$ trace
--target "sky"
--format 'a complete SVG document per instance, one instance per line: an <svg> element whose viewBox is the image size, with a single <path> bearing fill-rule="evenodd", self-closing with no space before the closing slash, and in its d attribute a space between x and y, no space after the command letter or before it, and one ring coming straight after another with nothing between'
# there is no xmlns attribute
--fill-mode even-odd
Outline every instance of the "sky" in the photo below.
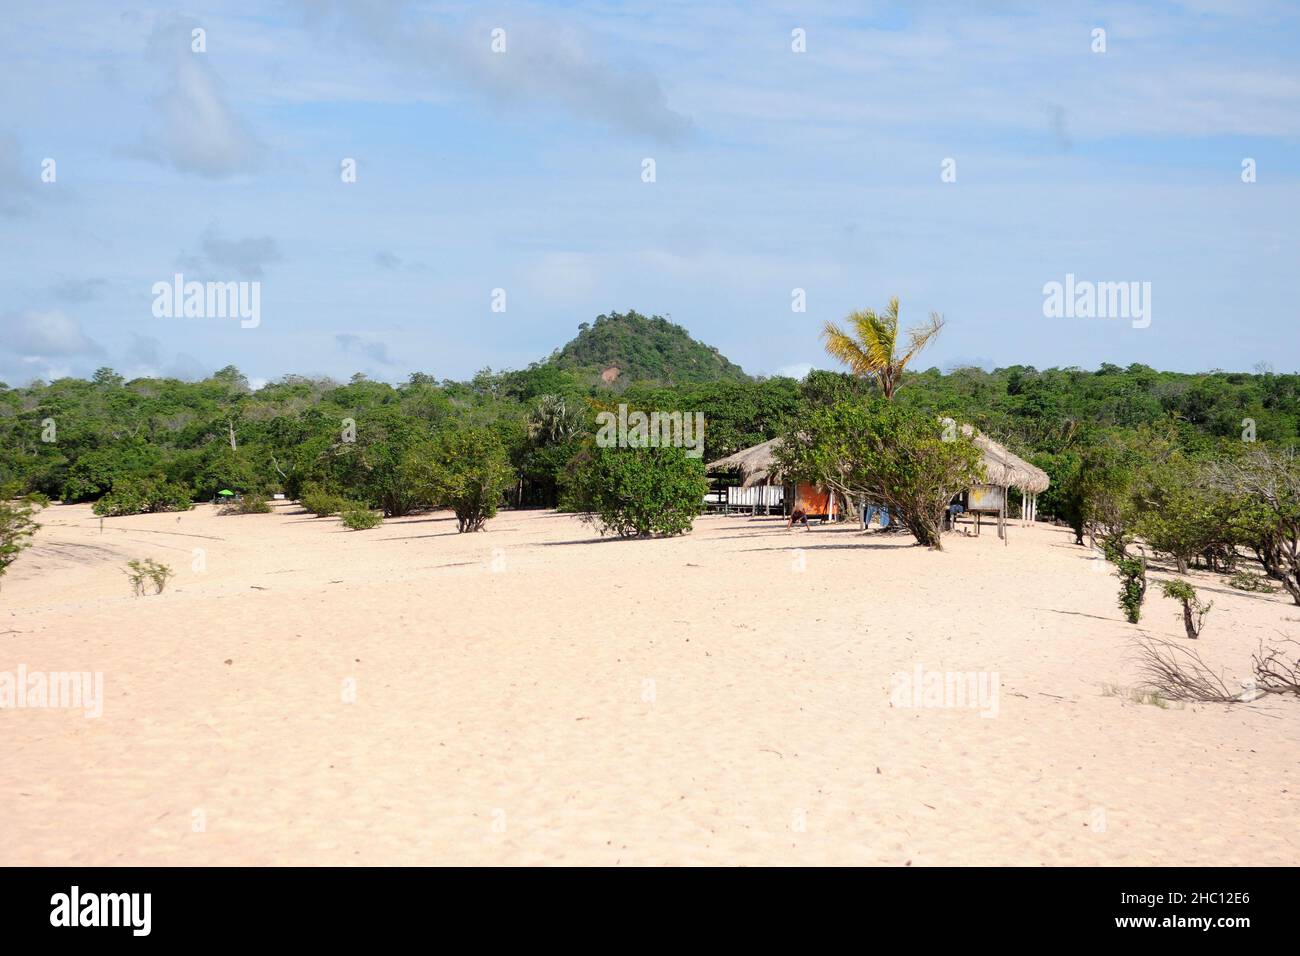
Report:
<svg viewBox="0 0 1300 956"><path fill-rule="evenodd" d="M127 4L58 1L8 5L0 22L0 380L14 386L112 367L124 375L196 378L233 363L256 384L290 373L402 381L415 371L453 380L542 360L598 314L629 309L666 316L755 375L836 367L819 340L823 323L899 298L905 327L937 311L947 324L918 367L1147 365L1170 370L1299 370L1300 182L1300 4L1262 0L1191 0L1181 3L689 3L683 2L409 3L398 0ZM244 283L257 293L257 319L160 314L158 287L183 282ZM1144 316L1048 315L1045 288L1072 281L1131 284Z"/></svg>

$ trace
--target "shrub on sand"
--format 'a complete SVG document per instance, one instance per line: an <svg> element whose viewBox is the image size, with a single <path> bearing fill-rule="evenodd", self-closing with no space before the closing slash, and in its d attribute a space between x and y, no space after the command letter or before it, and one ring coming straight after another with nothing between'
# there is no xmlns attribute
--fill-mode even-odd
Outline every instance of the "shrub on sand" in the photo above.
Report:
<svg viewBox="0 0 1300 956"><path fill-rule="evenodd" d="M98 500L93 507L94 514L103 517L189 510L193 505L190 493L180 485L151 479L120 479L115 481L110 492Z"/></svg>
<svg viewBox="0 0 1300 956"><path fill-rule="evenodd" d="M1147 588L1146 567L1145 559L1138 557L1124 557L1117 561L1117 572L1121 582L1118 604L1129 623L1138 623Z"/></svg>
<svg viewBox="0 0 1300 956"><path fill-rule="evenodd" d="M459 533L481 531L487 520L495 516L505 490L515 481L516 476L500 438L489 429L480 427L463 427L441 433L432 441L414 447L402 461L400 472L402 482L412 495L441 507L451 508L457 516Z"/></svg>
<svg viewBox="0 0 1300 956"><path fill-rule="evenodd" d="M128 563L126 573L130 581L135 596L142 596L146 593L148 585L152 584L155 594L161 593L174 573L170 567L156 562L151 558L141 560L133 560Z"/></svg>
<svg viewBox="0 0 1300 956"><path fill-rule="evenodd" d="M569 507L584 513L584 520L596 525L602 534L611 531L623 537L675 536L689 530L695 517L702 513L708 486L702 462L673 447L607 448L596 447L584 453L568 486Z"/></svg>
<svg viewBox="0 0 1300 956"><path fill-rule="evenodd" d="M32 518L36 511L34 505L25 502L11 503L0 501L0 578L4 575L9 565L16 560L20 552L30 545L30 540L39 526Z"/></svg>
<svg viewBox="0 0 1300 956"><path fill-rule="evenodd" d="M369 509L357 503L349 503L341 513L341 519L344 526L354 531L366 530L371 529L382 524L382 517Z"/></svg>
<svg viewBox="0 0 1300 956"><path fill-rule="evenodd" d="M264 496L253 493L243 495L220 509L220 514L226 515L267 514L273 510Z"/></svg>
<svg viewBox="0 0 1300 956"><path fill-rule="evenodd" d="M341 496L327 491L317 486L310 486L304 489L299 502L303 508L317 517L324 517L338 514L348 506L348 500Z"/></svg>

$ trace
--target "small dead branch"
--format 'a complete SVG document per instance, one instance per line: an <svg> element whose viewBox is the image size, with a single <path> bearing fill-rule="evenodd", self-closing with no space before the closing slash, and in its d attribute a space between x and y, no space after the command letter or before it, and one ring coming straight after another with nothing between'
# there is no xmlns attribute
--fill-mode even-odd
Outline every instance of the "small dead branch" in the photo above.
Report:
<svg viewBox="0 0 1300 956"><path fill-rule="evenodd" d="M1222 703L1236 702L1240 695L1231 691L1221 676L1217 674L1193 651L1188 648L1160 638L1149 636L1136 640L1139 669L1147 687L1167 699Z"/></svg>
<svg viewBox="0 0 1300 956"><path fill-rule="evenodd" d="M1292 648L1265 646L1261 640L1259 650L1251 657L1255 688L1262 693L1291 694L1300 695L1300 643L1294 639L1284 638L1283 645L1292 645Z"/></svg>

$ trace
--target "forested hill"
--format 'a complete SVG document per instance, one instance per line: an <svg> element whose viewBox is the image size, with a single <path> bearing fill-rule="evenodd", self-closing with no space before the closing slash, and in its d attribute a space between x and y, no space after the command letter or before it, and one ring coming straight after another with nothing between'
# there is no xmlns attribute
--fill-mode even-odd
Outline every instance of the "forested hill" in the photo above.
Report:
<svg viewBox="0 0 1300 956"><path fill-rule="evenodd" d="M592 324L581 323L578 336L551 355L545 364L589 376L593 382L620 387L639 381L667 384L748 379L744 371L713 348L693 339L685 329L659 316L649 317L631 311L598 316Z"/></svg>

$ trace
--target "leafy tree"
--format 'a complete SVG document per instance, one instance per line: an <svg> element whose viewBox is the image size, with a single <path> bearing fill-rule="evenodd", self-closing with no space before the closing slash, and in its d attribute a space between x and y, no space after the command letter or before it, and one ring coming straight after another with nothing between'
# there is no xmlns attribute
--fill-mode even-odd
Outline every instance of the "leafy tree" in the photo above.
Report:
<svg viewBox="0 0 1300 956"><path fill-rule="evenodd" d="M1241 499L1245 512L1239 526L1254 539L1251 543L1270 575L1280 581L1296 604L1300 605L1300 460L1294 451L1281 452L1264 446L1256 446L1238 456L1219 460L1211 467L1208 478L1211 484Z"/></svg>
<svg viewBox="0 0 1300 956"><path fill-rule="evenodd" d="M487 520L495 516L505 490L515 478L501 441L492 430L480 427L462 427L440 433L432 442L412 449L402 463L400 470L401 480L417 495L438 505L451 508L456 515L459 533L480 531Z"/></svg>
<svg viewBox="0 0 1300 956"><path fill-rule="evenodd" d="M942 549L941 530L945 512L954 496L982 480L983 468L980 453L966 435L946 436L939 420L879 398L867 403L841 403L811 412L783 436L777 455L787 474L836 490L851 500L867 500L885 505L915 537L918 543L938 551Z"/></svg>
<svg viewBox="0 0 1300 956"><path fill-rule="evenodd" d="M621 448L594 446L581 455L568 488L567 506L581 513L603 533L612 532L623 537L674 536L689 530L695 518L703 512L708 485L700 459L687 456L683 449L668 446Z"/></svg>
<svg viewBox="0 0 1300 956"><path fill-rule="evenodd" d="M1137 489L1138 500L1135 530L1153 550L1173 557L1179 574L1185 574L1192 559L1214 545L1225 533L1219 497L1198 480L1198 465L1175 453L1170 459L1148 467Z"/></svg>
<svg viewBox="0 0 1300 956"><path fill-rule="evenodd" d="M9 567L17 558L22 551L30 545L30 540L39 526L32 518L39 509L31 502L10 502L0 501L0 578L4 575Z"/></svg>
<svg viewBox="0 0 1300 956"><path fill-rule="evenodd" d="M1162 582L1161 588L1165 597L1179 601L1182 607L1184 625L1186 634L1189 639L1197 639L1202 629L1204 619L1214 603L1203 604L1199 601L1195 590L1188 582L1180 580Z"/></svg>

